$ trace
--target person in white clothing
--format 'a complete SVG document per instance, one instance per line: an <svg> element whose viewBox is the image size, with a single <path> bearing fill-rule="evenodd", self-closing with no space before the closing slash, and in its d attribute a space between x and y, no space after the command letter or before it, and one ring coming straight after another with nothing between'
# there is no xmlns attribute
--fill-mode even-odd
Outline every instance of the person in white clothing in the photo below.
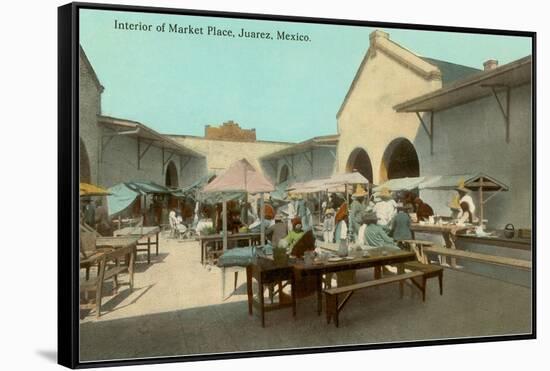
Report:
<svg viewBox="0 0 550 371"><path fill-rule="evenodd" d="M172 208L169 213L169 218L170 232L171 230L170 236L172 237L176 236L177 231L176 230L177 225L178 223L175 209Z"/></svg>
<svg viewBox="0 0 550 371"><path fill-rule="evenodd" d="M474 202L473 199L470 194L470 190L466 188L465 187L464 181L461 181L456 189L459 195L459 204L466 203L468 206L468 211L470 215L468 219L471 219L473 223L477 222L479 221L475 213L476 207Z"/></svg>
<svg viewBox="0 0 550 371"><path fill-rule="evenodd" d="M397 203L393 199L391 193L388 188L383 188L376 196L382 200L374 205L373 210L376 214L378 220L377 224L378 224L386 228L389 227L390 223L397 212Z"/></svg>

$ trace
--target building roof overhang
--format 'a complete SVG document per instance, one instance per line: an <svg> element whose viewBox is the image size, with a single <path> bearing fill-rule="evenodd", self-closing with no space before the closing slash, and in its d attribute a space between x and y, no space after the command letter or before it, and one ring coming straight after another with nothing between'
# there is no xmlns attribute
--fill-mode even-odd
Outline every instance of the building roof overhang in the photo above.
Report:
<svg viewBox="0 0 550 371"><path fill-rule="evenodd" d="M469 77L455 82L445 87L399 104L393 107L398 112L434 112L443 110L482 98L500 90L506 89L526 84L531 82L532 70L532 59L530 55L508 64L496 68L492 70L480 72Z"/></svg>

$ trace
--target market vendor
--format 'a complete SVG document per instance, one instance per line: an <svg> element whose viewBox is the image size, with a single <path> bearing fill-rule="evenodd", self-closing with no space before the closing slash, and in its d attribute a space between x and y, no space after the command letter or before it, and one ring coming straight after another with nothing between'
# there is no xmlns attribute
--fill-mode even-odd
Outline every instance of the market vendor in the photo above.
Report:
<svg viewBox="0 0 550 371"><path fill-rule="evenodd" d="M296 242L301 239L301 238L304 234L304 232L302 228L302 222L300 217L296 216L291 221L292 226L292 230L288 232L288 234L285 238L289 245L289 250L292 250L293 247Z"/></svg>
<svg viewBox="0 0 550 371"><path fill-rule="evenodd" d="M279 246L279 242L287 237L288 233L288 229L286 223L285 223L281 214L276 214L274 218L275 223L267 229L265 233L266 237L271 243L273 247Z"/></svg>
<svg viewBox="0 0 550 371"><path fill-rule="evenodd" d="M401 205L397 207L397 213L392 221L391 233L394 240L400 244L399 240L400 241L409 240L413 239L411 228L411 219L409 215L410 206L406 205Z"/></svg>
<svg viewBox="0 0 550 371"><path fill-rule="evenodd" d="M434 212L431 206L423 201L420 197L416 197L414 201L415 206L416 208L417 220L420 221L424 221L429 219L429 217L434 215Z"/></svg>
<svg viewBox="0 0 550 371"><path fill-rule="evenodd" d="M347 203L344 202L339 208L336 213L335 218L335 229L334 238L336 243L341 243L339 242L343 240L347 240L348 231L347 222L348 214L348 210Z"/></svg>
<svg viewBox="0 0 550 371"><path fill-rule="evenodd" d="M350 206L350 228L351 232L355 237L357 239L358 232L362 222L362 217L366 209L364 202L363 203L364 199L367 193L362 185L358 185L354 194L352 194L352 202Z"/></svg>
<svg viewBox="0 0 550 371"><path fill-rule="evenodd" d="M462 180L457 187L456 190L459 196L459 203L462 204L463 202L467 203L467 207L465 207L469 215L468 218L474 223L478 221L478 219L475 214L476 208L474 201L470 194L470 191L467 187L466 189L464 180Z"/></svg>
<svg viewBox="0 0 550 371"><path fill-rule="evenodd" d="M366 213L363 218L363 222L367 225L364 232L364 243L369 246L374 247L392 246L397 247L394 240L388 235L382 225L378 224L379 219L375 213Z"/></svg>
<svg viewBox="0 0 550 371"><path fill-rule="evenodd" d="M459 196L456 196L449 202L448 207L450 208L451 212L451 219L454 223L455 222L459 219L459 214L461 213L461 209L460 205Z"/></svg>
<svg viewBox="0 0 550 371"><path fill-rule="evenodd" d="M393 198L391 193L388 188L384 187L376 195L376 197L379 201L375 204L373 209L378 219L378 224L383 227L388 229L390 227L390 223L397 211L396 208L397 204Z"/></svg>

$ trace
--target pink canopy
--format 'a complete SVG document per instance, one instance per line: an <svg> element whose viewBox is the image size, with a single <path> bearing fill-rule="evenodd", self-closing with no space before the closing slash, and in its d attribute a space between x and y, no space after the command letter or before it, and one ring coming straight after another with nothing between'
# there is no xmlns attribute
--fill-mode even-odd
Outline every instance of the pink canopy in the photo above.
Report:
<svg viewBox="0 0 550 371"><path fill-rule="evenodd" d="M271 192L275 190L273 185L264 175L257 171L255 169L247 160L243 158L233 164L204 188L203 192L209 193L218 192L244 192L252 194L266 192Z"/></svg>

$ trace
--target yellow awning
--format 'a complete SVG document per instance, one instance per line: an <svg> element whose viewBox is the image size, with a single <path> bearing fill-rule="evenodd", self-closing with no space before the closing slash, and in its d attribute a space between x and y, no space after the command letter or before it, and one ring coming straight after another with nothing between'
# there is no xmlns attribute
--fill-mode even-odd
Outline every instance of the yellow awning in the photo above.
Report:
<svg viewBox="0 0 550 371"><path fill-rule="evenodd" d="M106 196L111 194L109 191L105 189L98 186L86 183L80 183L80 197L89 196Z"/></svg>

